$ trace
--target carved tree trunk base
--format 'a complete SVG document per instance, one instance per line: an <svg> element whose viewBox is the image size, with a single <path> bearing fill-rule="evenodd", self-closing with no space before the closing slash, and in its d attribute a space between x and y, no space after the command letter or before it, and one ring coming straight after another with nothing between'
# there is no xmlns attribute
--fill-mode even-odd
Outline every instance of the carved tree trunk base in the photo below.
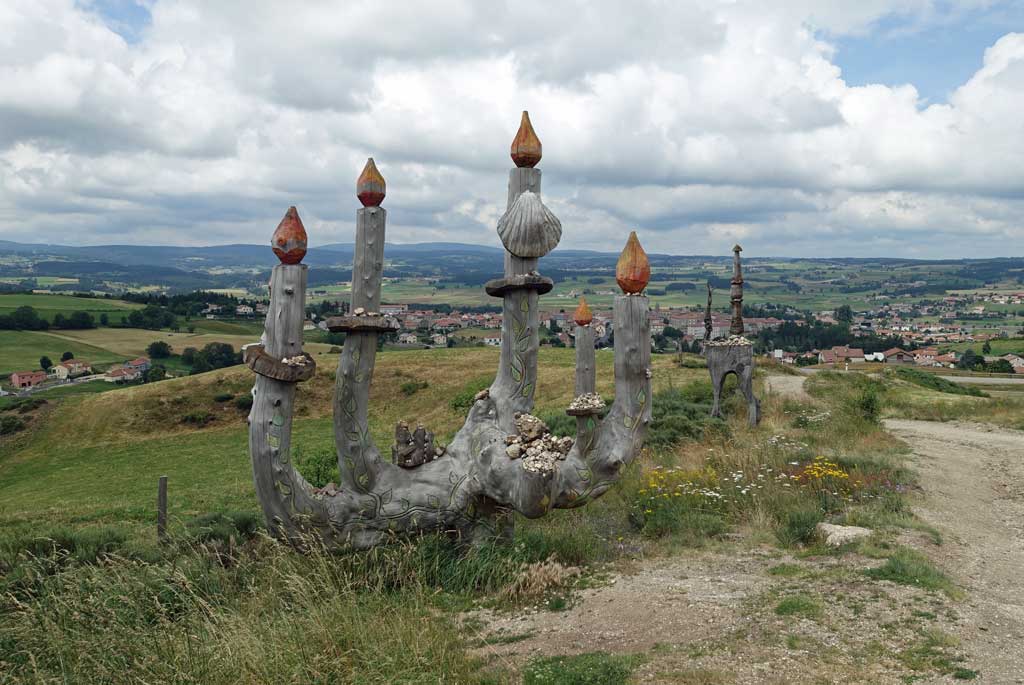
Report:
<svg viewBox="0 0 1024 685"><path fill-rule="evenodd" d="M705 345L705 355L711 379L714 401L710 416L721 417L721 397L726 377L731 373L736 375L740 391L746 399L748 407L748 422L751 427L758 425L760 418L760 403L753 391L753 380L754 368L753 347L749 345Z"/></svg>

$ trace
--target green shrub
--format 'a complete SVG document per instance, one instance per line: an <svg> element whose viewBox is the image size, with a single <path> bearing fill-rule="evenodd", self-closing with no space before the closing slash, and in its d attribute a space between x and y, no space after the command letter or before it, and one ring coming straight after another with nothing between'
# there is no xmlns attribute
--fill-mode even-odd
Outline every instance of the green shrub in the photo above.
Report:
<svg viewBox="0 0 1024 685"><path fill-rule="evenodd" d="M253 398L251 394L246 393L235 398L234 403L235 407L240 410L247 411L251 409L253 405Z"/></svg>
<svg viewBox="0 0 1024 685"><path fill-rule="evenodd" d="M411 396L420 390L429 387L429 382L413 380L405 382L400 385L400 389L403 394L407 396Z"/></svg>
<svg viewBox="0 0 1024 685"><path fill-rule="evenodd" d="M477 378L454 395L449 401L449 405L452 410L459 411L463 411L468 409L472 406L475 397L480 391L489 387L493 379L489 376Z"/></svg>
<svg viewBox="0 0 1024 685"><path fill-rule="evenodd" d="M544 414L541 418L549 428L552 434L559 437L570 437L575 438L577 427L576 417L570 416L561 411Z"/></svg>
<svg viewBox="0 0 1024 685"><path fill-rule="evenodd" d="M200 427L204 426L214 420L214 415L208 411L202 410L198 410L184 415L181 420L184 423Z"/></svg>
<svg viewBox="0 0 1024 685"><path fill-rule="evenodd" d="M681 388L670 388L654 394L652 405L652 417L644 443L652 447L667 447L677 444L685 439L699 439L710 429L725 431L725 424L721 420L710 417L712 394L710 382L696 381Z"/></svg>
<svg viewBox="0 0 1024 685"><path fill-rule="evenodd" d="M874 388L868 387L862 390L855 398L853 404L854 408L859 416L870 422L877 423L880 417L881 407L881 403L878 392Z"/></svg>
<svg viewBox="0 0 1024 685"><path fill-rule="evenodd" d="M221 393L214 396L213 400L218 403L222 403L230 401L234 399L234 394L229 392Z"/></svg>
<svg viewBox="0 0 1024 685"><path fill-rule="evenodd" d="M329 483L340 483L340 476L337 457L333 450L320 450L306 453L299 448L293 448L294 454L294 462L301 474L312 486L320 488L325 486Z"/></svg>
<svg viewBox="0 0 1024 685"><path fill-rule="evenodd" d="M823 520L823 512L817 508L804 507L785 511L782 522L776 533L779 541L786 546L791 546L810 543L815 537L817 524Z"/></svg>
<svg viewBox="0 0 1024 685"><path fill-rule="evenodd" d="M8 415L0 417L0 435L8 435L23 430L25 427L25 422L21 419L17 417Z"/></svg>

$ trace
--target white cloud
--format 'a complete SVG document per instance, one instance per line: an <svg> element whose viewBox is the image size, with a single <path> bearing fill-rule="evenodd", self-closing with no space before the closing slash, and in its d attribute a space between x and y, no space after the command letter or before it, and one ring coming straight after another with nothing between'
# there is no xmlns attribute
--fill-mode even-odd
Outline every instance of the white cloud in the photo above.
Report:
<svg viewBox="0 0 1024 685"><path fill-rule="evenodd" d="M652 252L720 253L742 238L749 254L1004 255L1006 242L1024 237L1019 221L1024 160L1024 34L1006 34L985 52L983 66L943 104L924 105L913 86L847 86L832 58L834 36L874 31L878 21L897 14L922 26L989 3L894 0L768 3L751 1L547 2L235 3L159 0L151 6L151 21L129 44L89 8L67 0L16 0L0 7L0 238L71 243L264 241L288 204L298 204L315 244L351 240L355 175L371 154L388 180L389 238L399 242L450 240L497 245L493 224L503 208L509 143L525 107L544 143L544 193L564 224L563 246L616 250L632 227Z"/></svg>

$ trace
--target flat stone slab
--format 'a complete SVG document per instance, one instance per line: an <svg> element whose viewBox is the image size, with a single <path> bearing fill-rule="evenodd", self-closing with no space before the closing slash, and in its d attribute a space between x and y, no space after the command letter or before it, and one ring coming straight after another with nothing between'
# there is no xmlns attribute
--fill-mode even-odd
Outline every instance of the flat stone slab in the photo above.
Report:
<svg viewBox="0 0 1024 685"><path fill-rule="evenodd" d="M868 537L872 534L872 530L867 528L855 526L846 526L823 523L818 523L816 527L816 531L828 547L838 547Z"/></svg>
<svg viewBox="0 0 1024 685"><path fill-rule="evenodd" d="M511 277L490 280L485 285L485 292L494 297L502 297L510 291L522 289L536 290L540 295L551 291L553 287L553 280L539 275L525 274Z"/></svg>
<svg viewBox="0 0 1024 685"><path fill-rule="evenodd" d="M393 318L380 316L358 316L350 315L344 316L330 317L326 319L327 329L332 332L393 332L399 329L399 322Z"/></svg>

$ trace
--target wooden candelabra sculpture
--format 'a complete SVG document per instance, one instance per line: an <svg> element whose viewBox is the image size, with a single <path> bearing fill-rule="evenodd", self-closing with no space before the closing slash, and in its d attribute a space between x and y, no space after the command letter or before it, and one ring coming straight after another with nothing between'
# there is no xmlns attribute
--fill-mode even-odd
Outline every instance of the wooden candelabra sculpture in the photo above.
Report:
<svg viewBox="0 0 1024 685"><path fill-rule="evenodd" d="M740 259L741 246L734 245L733 272L730 291L730 301L732 313L729 337L712 340L713 320L711 313L712 291L709 283L705 325L706 330L703 348L711 378L714 401L711 416L721 417L721 396L726 377L731 373L737 377L740 390L747 400L749 426L756 426L760 420L760 404L753 391L754 356L752 342L743 337L744 327L742 314L743 282Z"/></svg>
<svg viewBox="0 0 1024 685"><path fill-rule="evenodd" d="M283 262L274 268L270 288L271 301L262 342L245 348L245 361L257 374L250 417L250 448L256 492L272 533L297 543L310 533L337 548L368 548L394 535L439 530L475 539L510 536L513 511L534 519L553 509L578 507L603 494L639 452L651 413L650 342L647 298L641 295L650 274L646 256L633 233L616 269L624 294L614 298L614 402L602 420L603 402L596 396L593 339L585 302L577 313L577 397L567 411L578 418L577 439L553 437L541 421L529 414L537 386L538 296L552 289L553 281L538 274L538 259L554 248L562 235L560 222L541 201L540 143L525 112L513 144L507 208L497 227L505 248L504 277L486 283L485 292L504 301L500 365L492 386L477 395L464 424L444 450L434 446L432 436L421 426L411 433L405 423L398 426L391 460L383 460L371 437L368 419L369 397L379 334L394 330L394 321L379 314L386 212L380 205L385 196L385 183L371 158L357 182L358 212L352 279L351 315L328 319L329 330L347 333L336 376L334 428L341 483L316 490L307 483L291 462L291 431L296 383L313 377L315 362L301 350L307 267L301 263L307 239L296 210L291 207L275 233L272 246Z"/></svg>

